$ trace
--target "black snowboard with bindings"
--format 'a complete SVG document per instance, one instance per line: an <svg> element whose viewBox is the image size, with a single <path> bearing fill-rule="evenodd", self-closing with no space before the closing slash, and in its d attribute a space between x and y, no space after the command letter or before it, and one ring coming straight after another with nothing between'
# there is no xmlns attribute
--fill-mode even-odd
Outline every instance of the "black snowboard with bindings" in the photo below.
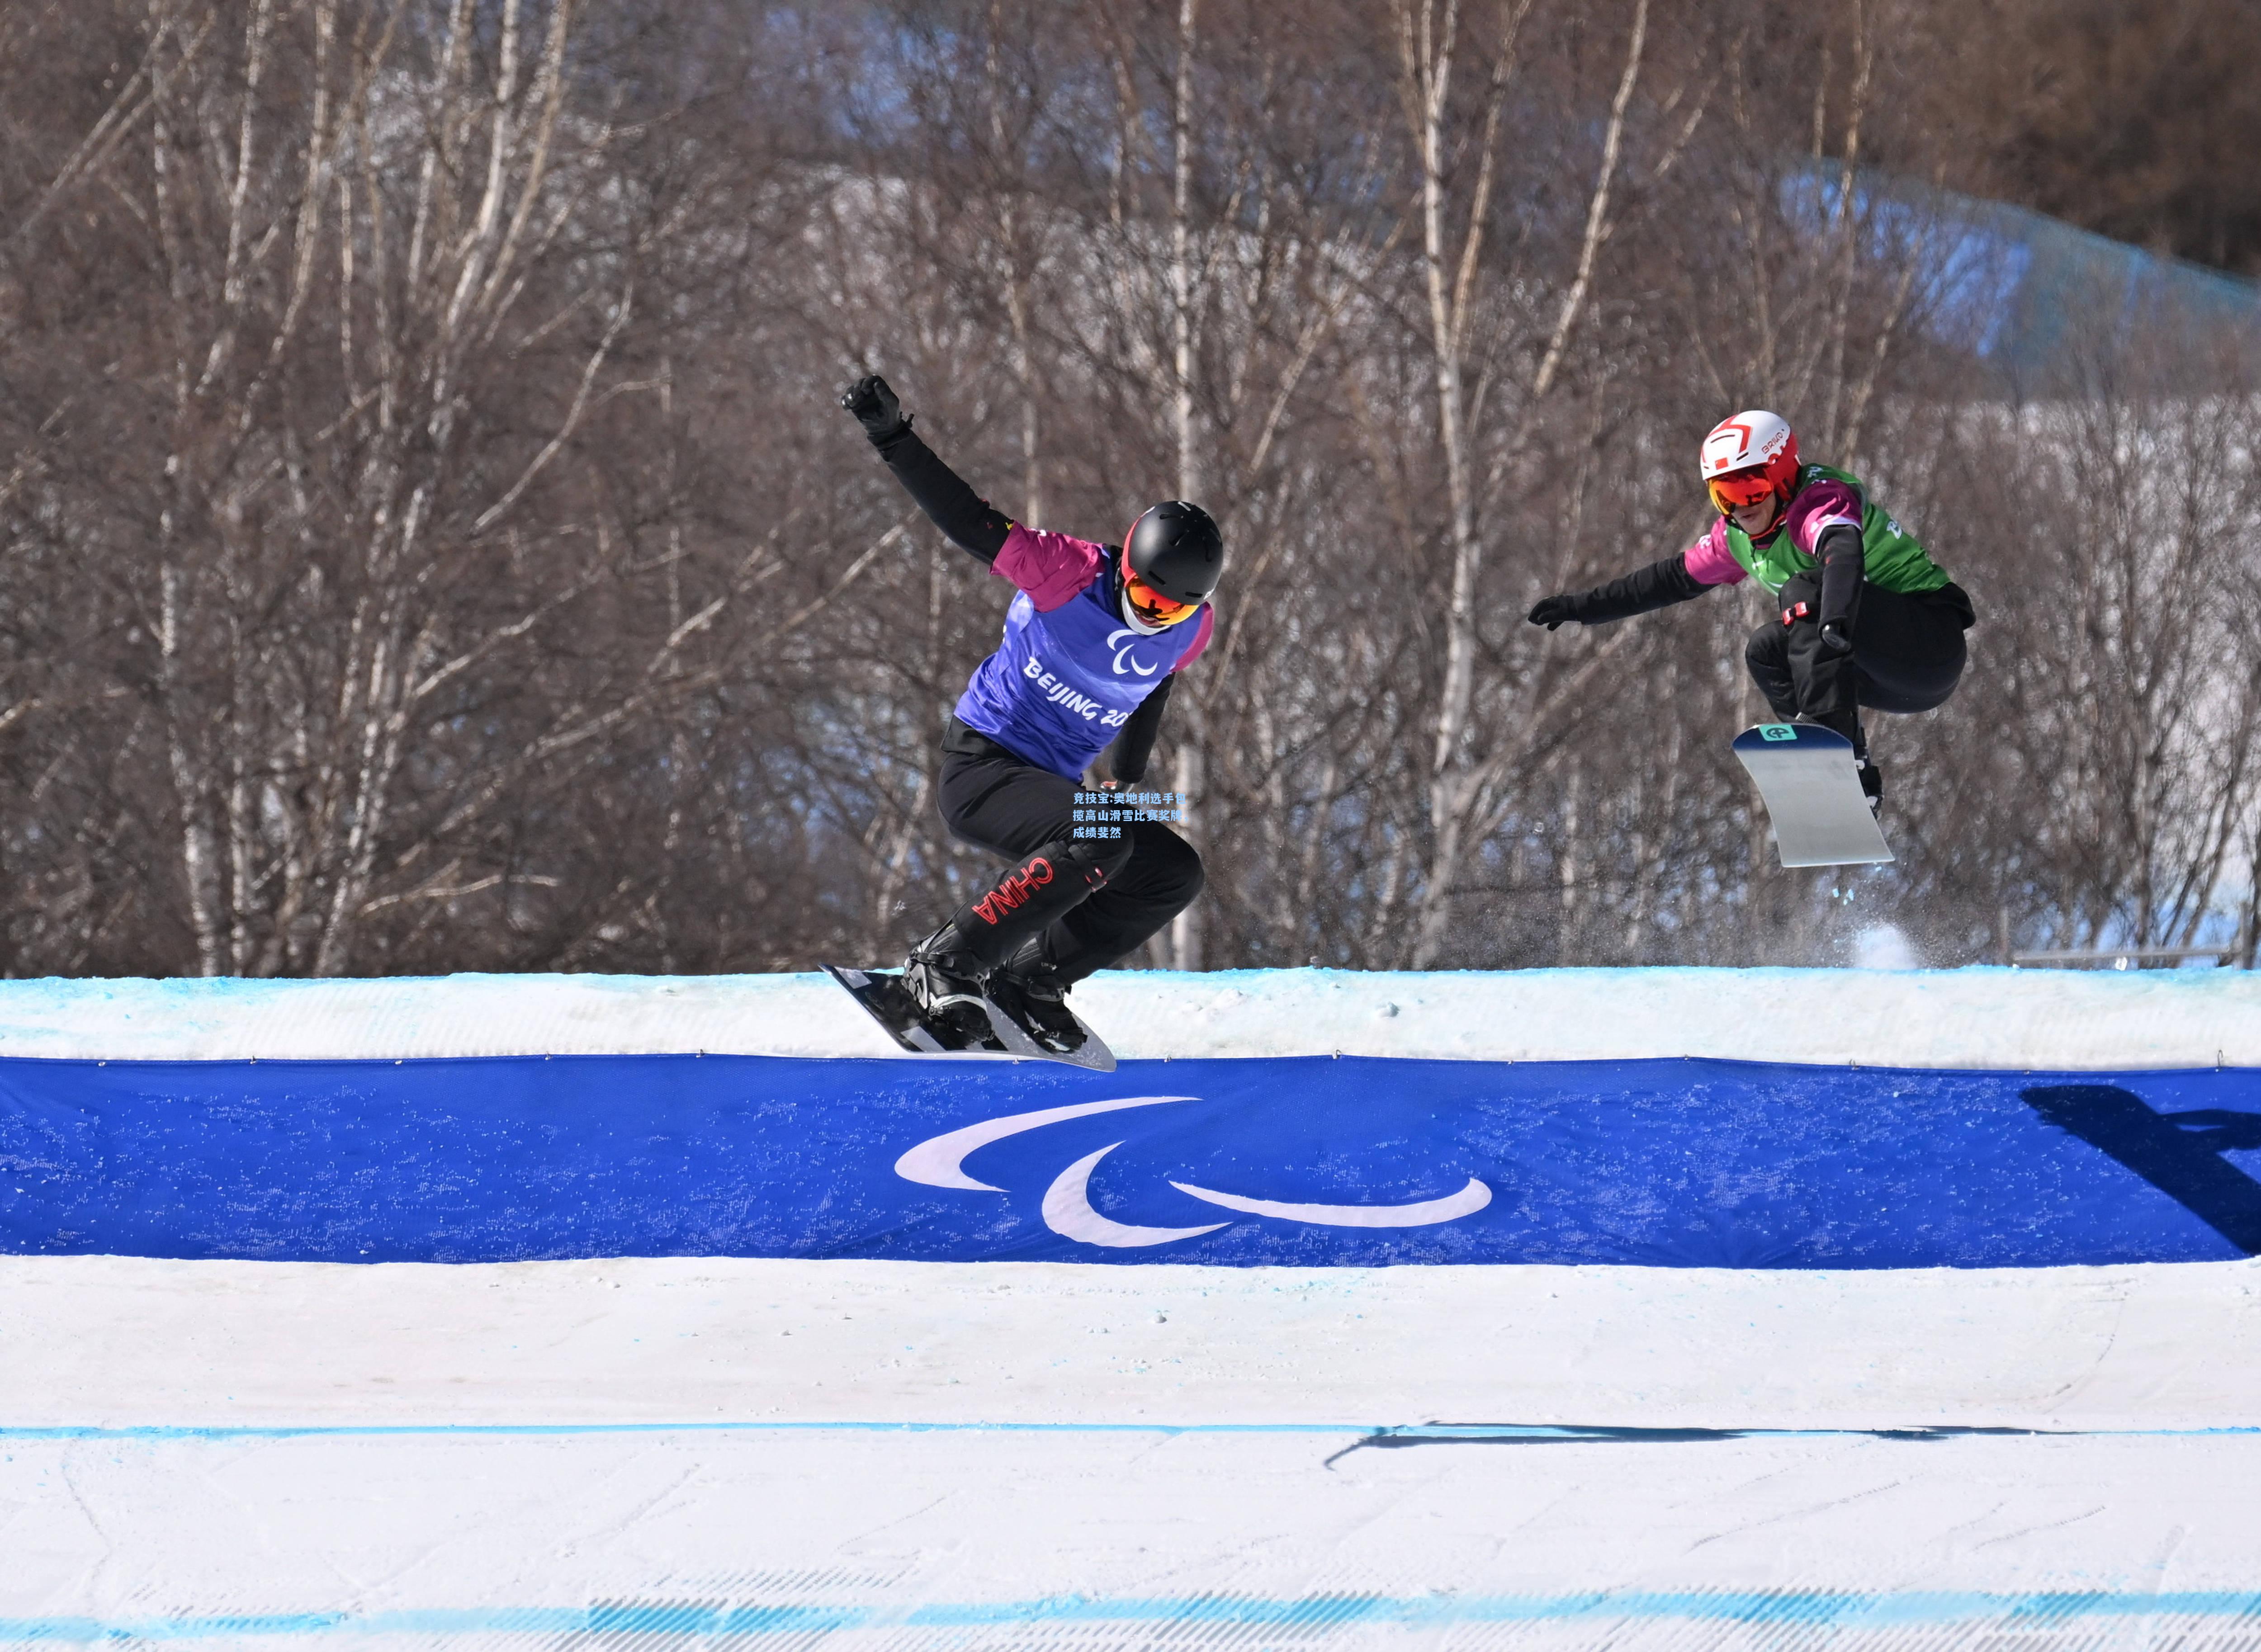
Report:
<svg viewBox="0 0 2261 1652"><path fill-rule="evenodd" d="M939 1014L923 1011L905 985L900 970L864 969L824 964L824 971L849 992L904 1051L926 1056L1048 1060L1107 1073L1116 1069L1115 1055L1087 1026L1061 1005L1042 1022L1031 1018L1011 989L1009 976L998 976L994 990L971 1002L961 1000Z"/></svg>

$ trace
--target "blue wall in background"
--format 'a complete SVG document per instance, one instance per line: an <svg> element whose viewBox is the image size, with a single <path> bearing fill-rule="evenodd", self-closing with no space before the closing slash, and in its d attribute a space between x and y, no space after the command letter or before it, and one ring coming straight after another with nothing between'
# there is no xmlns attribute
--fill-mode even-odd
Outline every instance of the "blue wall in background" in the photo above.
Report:
<svg viewBox="0 0 2261 1652"><path fill-rule="evenodd" d="M0 1252L368 1262L694 1255L1324 1265L1531 1262L1745 1267L2021 1266L2223 1259L2261 1250L2260 1074L2247 1070L2090 1075L1853 1069L1696 1061L1492 1063L1329 1058L1129 1062L1110 1076L1045 1065L704 1056L508 1058L368 1062L119 1062L0 1060ZM1190 1098L1033 1126L971 1153L964 1171L1001 1191L918 1185L895 1173L897 1157L923 1141L993 1119L1074 1104L1157 1095ZM1358 1205L1441 1199L1474 1178L1492 1192L1483 1209L1427 1226L1353 1227L1225 1210L1177 1191L1174 1181L1257 1200ZM1226 1224L1200 1236L1108 1249L1064 1236L1044 1217L1045 1191L1078 1160L1118 1142L1089 1172L1087 1205L1109 1221L1166 1228Z"/></svg>
<svg viewBox="0 0 2261 1652"><path fill-rule="evenodd" d="M1868 251L1890 268L1912 261L1918 276L1916 310L1934 335L2002 368L2028 393L2092 393L2100 346L2124 337L2136 322L2191 329L2195 337L2261 325L2261 282L2148 252L2009 204L1963 196L1873 168L1855 172L1852 204ZM1836 230L1844 197L1841 162L1819 161L1795 169L1783 181L1782 204L1792 222L1819 239Z"/></svg>

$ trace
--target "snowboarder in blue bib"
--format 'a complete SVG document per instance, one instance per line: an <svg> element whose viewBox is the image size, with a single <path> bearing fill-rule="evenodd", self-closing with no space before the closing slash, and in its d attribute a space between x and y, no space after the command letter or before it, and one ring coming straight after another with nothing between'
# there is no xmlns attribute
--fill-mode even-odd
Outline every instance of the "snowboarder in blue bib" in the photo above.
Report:
<svg viewBox="0 0 2261 1652"><path fill-rule="evenodd" d="M1545 597L1530 611L1527 619L1552 630L1564 623L1599 624L1658 609L1753 576L1774 595L1774 615L1750 635L1745 651L1747 668L1776 718L1818 722L1848 738L1854 747L1863 790L1873 805L1882 797L1881 775L1868 755L1859 707L1904 714L1933 710L1952 695L1966 662L1964 635L1976 619L1970 597L1855 476L1822 465L1800 462L1795 434L1778 414L1752 409L1715 426L1699 448L1699 469L1719 517L1703 538L1675 555L1591 590Z"/></svg>
<svg viewBox="0 0 2261 1652"><path fill-rule="evenodd" d="M1119 548L1012 522L991 506L926 446L882 376L862 377L839 397L898 479L946 537L1016 586L1000 647L976 668L946 726L938 804L951 834L1010 860L1011 870L910 951L902 983L926 1015L977 1031L987 1025L982 995L1047 1033L1072 1039L1077 1029L1064 999L1071 984L1129 954L1191 903L1204 883L1198 853L1166 825L1153 819L1093 822L1087 816L1137 812L1076 806L1087 771L1108 791L1143 779L1174 682L1209 644L1215 619L1209 600L1224 569L1224 548L1216 523L1198 506L1178 500L1156 504L1137 518Z"/></svg>

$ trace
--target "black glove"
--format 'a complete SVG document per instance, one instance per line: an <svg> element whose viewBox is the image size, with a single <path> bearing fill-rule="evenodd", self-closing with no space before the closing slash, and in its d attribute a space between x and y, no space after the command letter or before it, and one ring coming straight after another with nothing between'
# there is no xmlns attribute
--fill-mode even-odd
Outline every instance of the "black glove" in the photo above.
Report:
<svg viewBox="0 0 2261 1652"><path fill-rule="evenodd" d="M858 420L868 438L877 445L899 433L910 423L902 413L899 399L881 375L872 374L861 378L843 390L839 397L840 404Z"/></svg>
<svg viewBox="0 0 2261 1652"><path fill-rule="evenodd" d="M1530 611L1526 618L1529 623L1545 626L1551 633L1564 623L1578 621L1582 619L1583 600L1576 596L1565 594L1548 597L1540 601Z"/></svg>
<svg viewBox="0 0 2261 1652"><path fill-rule="evenodd" d="M1820 650L1825 656L1836 657L1850 654L1854 645L1846 627L1841 622L1832 620L1822 624L1820 629L1819 639Z"/></svg>

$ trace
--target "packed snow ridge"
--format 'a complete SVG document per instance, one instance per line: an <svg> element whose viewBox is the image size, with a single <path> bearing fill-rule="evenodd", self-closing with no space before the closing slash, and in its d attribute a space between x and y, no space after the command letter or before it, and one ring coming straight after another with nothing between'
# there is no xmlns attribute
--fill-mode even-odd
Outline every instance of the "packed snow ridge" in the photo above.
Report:
<svg viewBox="0 0 2261 1652"><path fill-rule="evenodd" d="M1368 973L1321 969L1103 973L1077 989L1075 1005L1123 1060L1350 1055L1477 1061L1553 1061L1692 1057L1894 1067L2066 1070L2261 1066L2261 975L2232 970L2101 973L1980 969L1941 971L1672 969ZM820 974L720 976L486 976L326 981L43 980L0 983L0 1056L98 1060L392 1059L531 1055L724 1054L905 1060L848 996Z"/></svg>

